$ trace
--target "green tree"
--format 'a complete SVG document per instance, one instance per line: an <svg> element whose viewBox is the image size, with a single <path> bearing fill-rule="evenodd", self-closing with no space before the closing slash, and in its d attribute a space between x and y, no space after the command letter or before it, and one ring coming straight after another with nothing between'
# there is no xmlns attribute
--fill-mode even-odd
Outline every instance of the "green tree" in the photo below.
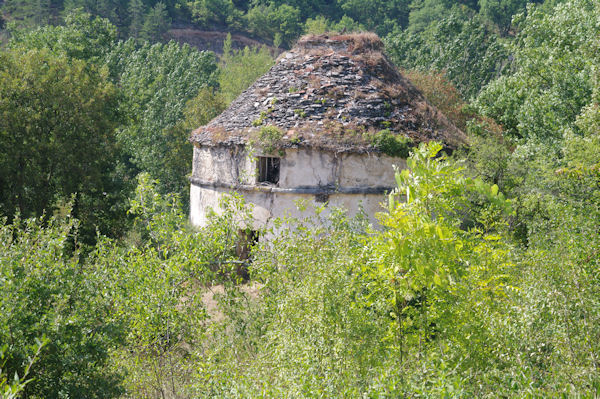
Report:
<svg viewBox="0 0 600 399"><path fill-rule="evenodd" d="M191 10L195 20L205 27L210 27L212 24L223 25L234 28L241 28L242 13L231 0L196 0L192 2L188 2L188 6Z"/></svg>
<svg viewBox="0 0 600 399"><path fill-rule="evenodd" d="M127 14L127 4L126 0L62 0L63 13L67 15L74 12L83 12L88 13L96 17L106 18L113 24L120 29L125 28L128 19Z"/></svg>
<svg viewBox="0 0 600 399"><path fill-rule="evenodd" d="M408 24L408 20L410 8L409 8L411 1L407 0L398 0L388 1L378 0L374 1L364 0L339 0L338 3L344 14L363 25L369 30L374 30L380 35L385 35L391 32L395 28L405 28Z"/></svg>
<svg viewBox="0 0 600 399"><path fill-rule="evenodd" d="M48 24L52 16L50 11L50 6L51 4L49 0L8 0L0 4L0 10L15 23L20 27L29 28Z"/></svg>
<svg viewBox="0 0 600 399"><path fill-rule="evenodd" d="M102 64L104 56L113 46L117 37L117 29L105 18L94 17L90 14L77 10L68 14L65 18L65 24L61 26L48 26L37 28L33 30L12 30L9 47L31 49L47 49L58 55L64 55L70 58L74 58L95 64Z"/></svg>
<svg viewBox="0 0 600 399"><path fill-rule="evenodd" d="M140 0L130 0L128 9L130 17L129 30L128 32L130 37L137 38L141 35L143 27L145 11L144 3Z"/></svg>
<svg viewBox="0 0 600 399"><path fill-rule="evenodd" d="M304 19L317 17L318 15L325 16L332 19L336 19L341 16L339 4L335 1L311 0L253 0L249 2L252 6L266 6L271 5L278 7L285 4L298 9L302 11L302 18Z"/></svg>
<svg viewBox="0 0 600 399"><path fill-rule="evenodd" d="M18 210L24 215L41 215L45 210L50 212L53 204L60 198L67 198L76 193L74 212L85 220L86 234L93 234L95 224L103 231L115 233L120 229L118 225L111 225L112 220L119 211L119 197L120 183L113 180L118 149L115 140L115 129L122 119L118 111L119 102L116 87L109 81L106 69L98 70L81 61L55 55L46 50L29 50L16 48L0 53L0 179L1 183L0 198L3 214L11 216Z"/></svg>
<svg viewBox="0 0 600 399"><path fill-rule="evenodd" d="M228 104L232 101L247 88L259 77L263 75L273 65L274 60L268 49L264 46L260 48L252 48L246 47L242 50L235 50L231 48L231 37L229 34L224 43L223 53L220 66L219 75L219 86L226 102Z"/></svg>
<svg viewBox="0 0 600 399"><path fill-rule="evenodd" d="M415 0L410 3L409 23L406 29L411 33L417 33L424 30L433 23L443 20L453 9L457 9L461 11L464 16L468 16L475 12L479 11L479 0Z"/></svg>
<svg viewBox="0 0 600 399"><path fill-rule="evenodd" d="M330 30L330 21L323 16L318 16L314 18L308 18L305 22L304 32L308 34L321 34L326 32Z"/></svg>
<svg viewBox="0 0 600 399"><path fill-rule="evenodd" d="M114 24L119 27L125 27L121 20L121 16L125 16L127 3L125 1L115 0L98 0L95 5L95 10L94 14L103 18L106 18Z"/></svg>
<svg viewBox="0 0 600 399"><path fill-rule="evenodd" d="M533 6L529 7L527 15L523 15L517 20L520 30L510 50L514 57L513 65L502 77L490 83L480 95L476 102L482 113L493 118L504 127L507 135L516 138L533 139L547 143L559 141L565 128L579 129L574 122L584 106L590 103L592 92L592 71L597 55L596 44L588 38L598 36L599 28L596 22L600 12L600 8L596 2L585 0L574 0L557 5L549 14Z"/></svg>
<svg viewBox="0 0 600 399"><path fill-rule="evenodd" d="M413 33L417 33L423 31L434 22L443 20L443 18L449 13L449 8L447 2L443 0L418 0L411 3L411 8L409 16L409 23L407 27L408 32Z"/></svg>
<svg viewBox="0 0 600 399"><path fill-rule="evenodd" d="M118 137L124 148L124 155L132 165L133 170L129 171L130 176L145 171L161 181L161 189L166 192L184 192L188 185L185 179L186 173L180 169L182 160L180 156L182 150L172 152L170 148L184 146L188 148L187 169L191 163L191 147L180 135L173 136L169 133L174 126L183 119L186 102L195 97L201 88L216 86L216 59L213 53L201 52L186 45L182 46L172 41L166 44L144 44L139 47L133 39L117 44L107 59L125 98L124 106L130 119L120 131Z"/></svg>
<svg viewBox="0 0 600 399"><path fill-rule="evenodd" d="M164 150L168 157L168 166L172 181L167 185L162 185L162 187L167 186L172 190L177 189L179 193L187 193L189 186L189 182L187 178L190 172L190 167L192 160L192 149L189 140L190 136L190 132L206 124L212 119L220 114L226 107L224 96L213 87L205 87L200 90L196 96L187 102L184 109L182 118L173 127L164 129L163 132L164 141L166 146ZM182 202L184 210L188 211L189 196L183 194Z"/></svg>
<svg viewBox="0 0 600 399"><path fill-rule="evenodd" d="M251 8L246 15L247 22L249 31L263 38L273 40L279 33L284 45L288 46L299 36L302 31L301 13L299 9L287 4L283 4L276 6L270 3L268 6L260 5Z"/></svg>
<svg viewBox="0 0 600 399"><path fill-rule="evenodd" d="M451 80L466 98L477 95L483 86L495 78L508 58L508 54L496 35L488 29L480 17L476 16L468 16L458 8L454 8L449 16L428 26L425 31L418 33L412 33L408 31L391 33L386 39L386 48L395 63L400 66L407 69L415 69L444 71L445 75Z"/></svg>
<svg viewBox="0 0 600 399"><path fill-rule="evenodd" d="M506 36L511 26L512 17L517 14L525 10L526 5L530 2L526 0L480 0L480 13L498 26L501 34Z"/></svg>
<svg viewBox="0 0 600 399"><path fill-rule="evenodd" d="M345 30L347 32L357 32L366 31L367 29L362 25L351 18L345 15L337 22L331 25L331 30L334 31L340 32Z"/></svg>
<svg viewBox="0 0 600 399"><path fill-rule="evenodd" d="M211 87L207 87L201 89L196 97L195 97L187 102L184 114L183 124L188 131L199 127L206 124L215 117L219 115L226 107L226 102L221 92Z"/></svg>
<svg viewBox="0 0 600 399"><path fill-rule="evenodd" d="M167 32L170 27L171 23L165 4L161 2L157 2L154 7L149 10L144 19L144 22L140 32L140 37L152 42L158 42L162 41L163 35Z"/></svg>

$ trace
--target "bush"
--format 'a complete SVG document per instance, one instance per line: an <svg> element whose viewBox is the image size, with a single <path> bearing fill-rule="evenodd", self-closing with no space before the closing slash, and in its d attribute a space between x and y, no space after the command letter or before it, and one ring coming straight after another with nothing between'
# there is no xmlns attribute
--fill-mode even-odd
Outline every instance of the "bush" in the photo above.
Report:
<svg viewBox="0 0 600 399"><path fill-rule="evenodd" d="M408 137L398 135L393 133L386 129L374 135L371 139L373 145L379 150L385 154L394 157L408 158L409 152L411 141Z"/></svg>
<svg viewBox="0 0 600 399"><path fill-rule="evenodd" d="M284 134L282 130L275 126L264 126L260 128L257 137L254 144L258 145L267 153L271 153L276 150L277 146L280 142Z"/></svg>
<svg viewBox="0 0 600 399"><path fill-rule="evenodd" d="M116 397L122 393L119 374L107 368L110 350L122 343L125 331L123 325L113 313L110 292L110 270L92 262L84 262L78 248L76 231L78 223L68 213L43 220L37 219L22 220L17 216L12 224L3 223L0 227L0 278L3 282L0 286L0 341L8 345L5 361L6 373L11 376L17 373L21 375L27 366L31 343L38 337L46 336L49 342L42 348L37 361L30 370L29 376L31 380L24 388L23 393L28 397L77 397L100 398Z"/></svg>
<svg viewBox="0 0 600 399"><path fill-rule="evenodd" d="M110 243L101 243L95 254L96 261L112 269L113 311L124 324L127 332L125 345L112 353L113 369L127 371L124 384L129 392L154 397L186 393L194 362L198 360L191 349L202 347L207 324L211 321L202 299L206 288L216 284L240 282L236 252L241 232L250 224L250 214L243 201L236 197L226 197L221 203L220 214L209 213L207 227L200 229L191 228L176 195L160 195L157 189L157 182L142 173L130 211L135 217L135 229L130 238L130 246L122 249Z"/></svg>
<svg viewBox="0 0 600 399"><path fill-rule="evenodd" d="M224 198L219 214L211 213L207 227L200 230L192 229L175 196L163 196L157 192L156 182L141 174L135 198L131 200L134 229L126 239L127 247L105 237L98 237L96 246L86 255L81 253L77 239L78 221L71 217L68 205L63 208L63 214L43 220L34 219L22 220L17 216L12 224L3 223L0 227L0 314L0 342L7 345L2 371L8 375L25 375L32 343L38 336L49 338L29 374L30 381L22 390L28 397L78 397L101 398L117 397L127 390L152 394L169 391L178 392L166 383L176 381L179 388L189 375L188 362L191 347L199 346L208 318L201 300L204 287L218 283L240 281L236 252L241 233L250 223L249 209L236 197Z"/></svg>

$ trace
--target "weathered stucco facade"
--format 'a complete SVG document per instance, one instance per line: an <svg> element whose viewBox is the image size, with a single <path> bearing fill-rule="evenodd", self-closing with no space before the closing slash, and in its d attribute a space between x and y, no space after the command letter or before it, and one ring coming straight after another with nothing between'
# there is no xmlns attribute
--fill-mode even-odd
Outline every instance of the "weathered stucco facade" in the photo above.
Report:
<svg viewBox="0 0 600 399"><path fill-rule="evenodd" d="M326 208L343 207L353 216L361 209L375 222L374 214L382 210L381 205L385 193L393 190L394 174L394 166L401 168L405 166L405 160L375 153L368 154L338 153L309 149L285 149L276 155L280 160L278 184L258 182L258 160L262 155L249 154L245 147L237 146L195 147L190 196L191 222L195 225L205 225L207 208L218 209L219 198L224 194L233 191L243 194L246 201L253 204L253 211L256 227L268 225L270 220L288 215L298 217L304 216L306 212L311 212L314 207L326 205ZM299 211L296 202L304 199L308 206L305 212Z"/></svg>
<svg viewBox="0 0 600 399"><path fill-rule="evenodd" d="M447 148L455 148L464 141L464 134L424 98L422 94L391 64L383 52L383 42L374 34L361 34L308 36L300 39L296 47L280 56L274 66L236 99L222 114L192 133L191 140L194 144L194 157L191 181L191 222L195 225L205 225L208 208L218 210L219 200L224 194L235 191L244 195L246 202L252 203L255 227L268 225L273 219L285 216L305 216L296 206L297 200L305 200L306 212L311 212L310 204L330 210L342 206L352 215L362 208L373 223L386 194L395 187L394 167L403 168L409 148L421 142L433 140L442 141Z"/></svg>

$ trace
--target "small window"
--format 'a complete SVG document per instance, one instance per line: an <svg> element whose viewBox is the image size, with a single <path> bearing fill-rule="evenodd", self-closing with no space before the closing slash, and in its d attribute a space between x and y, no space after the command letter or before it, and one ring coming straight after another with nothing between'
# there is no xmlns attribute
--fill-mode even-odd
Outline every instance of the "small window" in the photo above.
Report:
<svg viewBox="0 0 600 399"><path fill-rule="evenodd" d="M280 172L280 158L272 157L258 157L258 183L266 183L277 184L279 180Z"/></svg>

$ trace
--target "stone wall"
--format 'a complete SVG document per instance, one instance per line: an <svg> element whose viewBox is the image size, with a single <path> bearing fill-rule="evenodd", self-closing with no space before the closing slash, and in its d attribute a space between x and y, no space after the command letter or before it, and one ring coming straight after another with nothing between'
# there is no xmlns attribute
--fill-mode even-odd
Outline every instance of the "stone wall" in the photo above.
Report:
<svg viewBox="0 0 600 399"><path fill-rule="evenodd" d="M323 201L328 201L328 208L343 207L353 216L362 207L375 225L375 213L382 210L381 203L385 201L385 193L394 187L394 164L403 169L406 163L403 159L372 153L339 153L309 149L286 149L281 157L280 177L278 185L256 183L257 165L255 156L268 155L273 154L255 154L249 155L244 146L219 146L213 147L203 146L194 148L194 157L191 188L190 192L191 222L195 225L202 225L206 224L205 213L209 207L218 210L219 196L232 191L237 191L244 195L246 201L254 204L253 216L257 227L267 225L274 218L287 215L302 217L313 211L310 206L304 213L297 210L296 201L303 200L307 203L319 206L323 205Z"/></svg>

